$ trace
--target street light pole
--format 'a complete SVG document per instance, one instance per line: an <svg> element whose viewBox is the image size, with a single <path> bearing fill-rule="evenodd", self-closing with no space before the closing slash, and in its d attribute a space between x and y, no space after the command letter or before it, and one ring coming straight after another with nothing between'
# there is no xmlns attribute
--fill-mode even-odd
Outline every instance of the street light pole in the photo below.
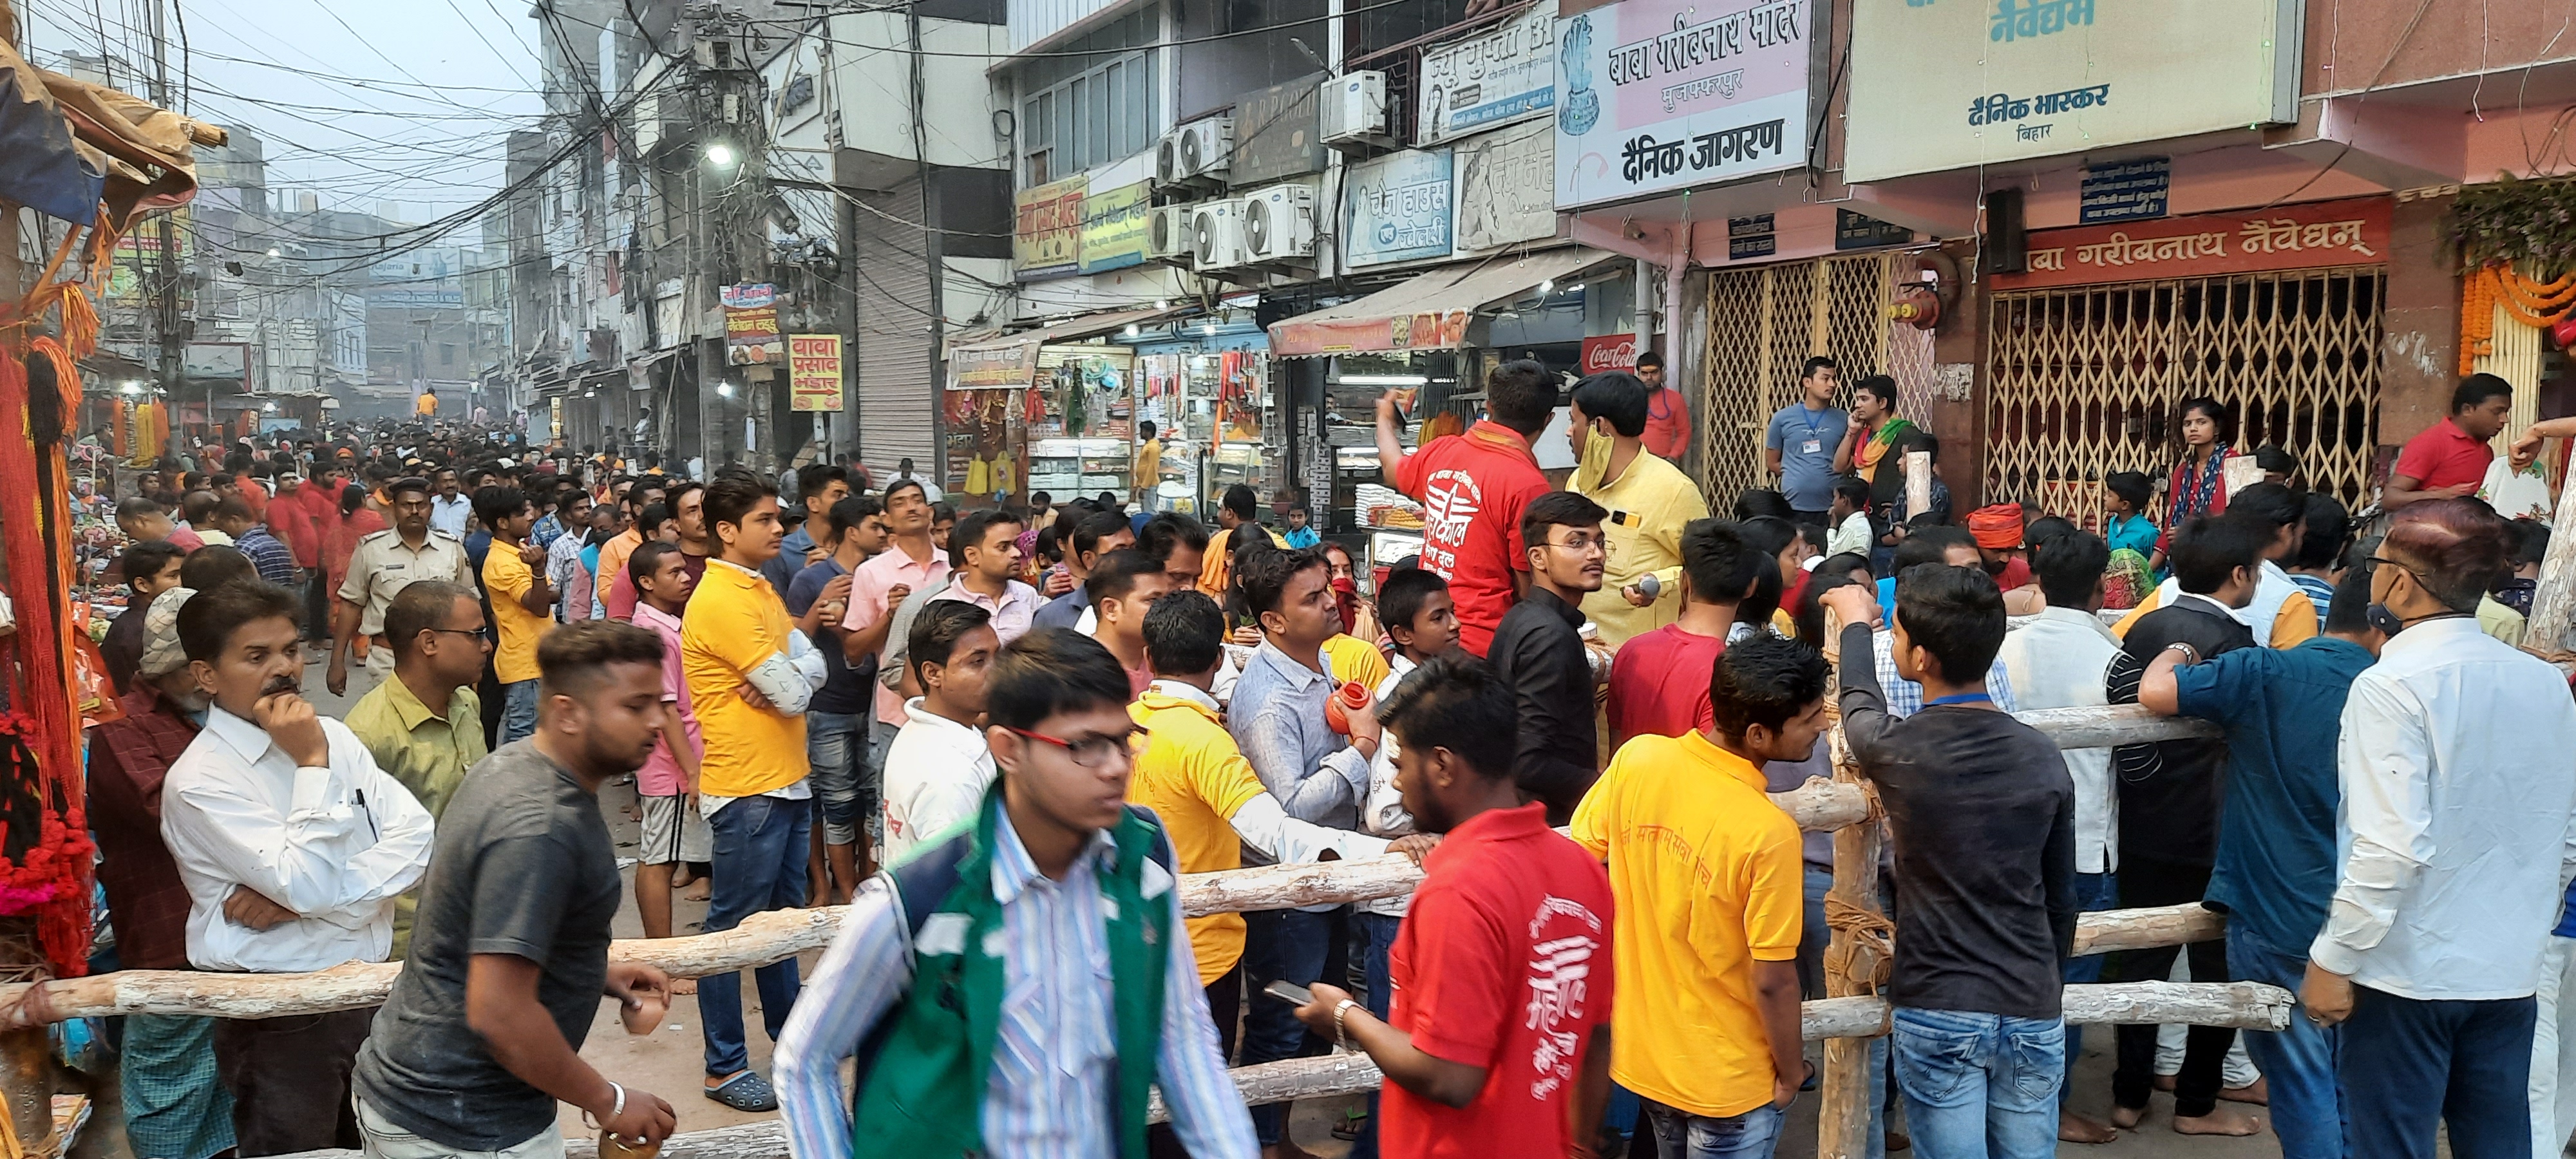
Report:
<svg viewBox="0 0 2576 1159"><path fill-rule="evenodd" d="M159 379L167 408L180 406L181 342L175 221L172 211L156 214L156 229L158 244L155 307ZM165 0L150 0L150 28L154 70L151 84L154 103L164 109L173 108L168 78L165 24ZM166 454L177 457L184 446L183 412L171 414ZM206 415L210 424L213 418L212 385L208 385Z"/></svg>

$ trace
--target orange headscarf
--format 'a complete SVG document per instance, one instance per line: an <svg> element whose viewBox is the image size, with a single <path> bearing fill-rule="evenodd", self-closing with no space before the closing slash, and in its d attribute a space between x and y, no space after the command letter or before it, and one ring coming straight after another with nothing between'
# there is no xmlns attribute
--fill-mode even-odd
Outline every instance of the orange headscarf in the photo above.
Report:
<svg viewBox="0 0 2576 1159"><path fill-rule="evenodd" d="M2015 502L1985 507L1972 512L1967 517L1967 527L1980 549L2001 550L2021 547L2023 540L2024 528L2021 506Z"/></svg>

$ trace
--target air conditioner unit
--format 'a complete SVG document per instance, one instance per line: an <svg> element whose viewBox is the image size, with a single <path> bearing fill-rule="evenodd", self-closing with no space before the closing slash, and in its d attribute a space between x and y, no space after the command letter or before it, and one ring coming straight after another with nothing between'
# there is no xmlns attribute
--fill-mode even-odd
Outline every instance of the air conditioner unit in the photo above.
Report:
<svg viewBox="0 0 2576 1159"><path fill-rule="evenodd" d="M1192 261L1195 241L1193 216L1197 207L1194 203L1154 207L1151 211L1147 252L1147 260L1187 265Z"/></svg>
<svg viewBox="0 0 2576 1159"><path fill-rule="evenodd" d="M1376 71L1355 71L1325 80L1319 91L1321 135L1325 144L1338 148L1391 146L1397 143L1389 133L1389 114L1385 73Z"/></svg>
<svg viewBox="0 0 2576 1159"><path fill-rule="evenodd" d="M1156 174L1158 183L1166 187L1197 183L1222 184L1229 169L1234 137L1234 122L1231 116L1214 116L1181 125L1163 138L1157 150Z"/></svg>
<svg viewBox="0 0 2576 1159"><path fill-rule="evenodd" d="M1314 208L1316 193L1310 185L1292 183L1267 187L1247 194L1243 200L1242 231L1245 246L1253 262L1270 262L1311 258L1315 244Z"/></svg>
<svg viewBox="0 0 2576 1159"><path fill-rule="evenodd" d="M1235 268L1249 264L1252 259L1245 244L1243 228L1244 203L1239 199L1204 201L1193 207L1191 253L1195 268L1202 271Z"/></svg>

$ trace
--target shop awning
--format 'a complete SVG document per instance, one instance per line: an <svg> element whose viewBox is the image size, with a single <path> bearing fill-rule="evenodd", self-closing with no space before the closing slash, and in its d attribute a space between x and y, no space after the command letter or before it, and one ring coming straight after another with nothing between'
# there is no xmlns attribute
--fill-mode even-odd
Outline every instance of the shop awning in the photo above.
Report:
<svg viewBox="0 0 2576 1159"><path fill-rule="evenodd" d="M1269 327L1271 352L1276 357L1305 357L1349 353L1455 348L1465 344L1469 318L1490 306L1518 298L1545 281L1562 281L1596 265L1629 259L1590 247L1576 246L1519 254L1512 253L1437 268L1363 298L1274 323Z"/></svg>
<svg viewBox="0 0 2576 1159"><path fill-rule="evenodd" d="M1032 330L952 344L948 352L948 390L1027 387L1033 383L1040 347L1075 342L1137 325L1160 322L1189 312L1193 307L1184 305L1089 314Z"/></svg>

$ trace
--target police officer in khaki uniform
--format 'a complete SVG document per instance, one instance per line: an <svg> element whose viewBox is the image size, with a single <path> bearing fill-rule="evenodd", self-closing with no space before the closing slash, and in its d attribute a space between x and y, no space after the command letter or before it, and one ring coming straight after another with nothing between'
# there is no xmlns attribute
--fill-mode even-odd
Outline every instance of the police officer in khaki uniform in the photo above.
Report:
<svg viewBox="0 0 2576 1159"><path fill-rule="evenodd" d="M368 535L355 546L346 579L338 592L333 614L333 647L326 675L326 685L334 696L346 694L348 660L355 640L363 638L368 646L363 658L368 671L380 684L393 670L394 654L382 633L385 609L405 586L419 580L443 580L479 591L463 545L457 538L430 529L431 493L427 480L414 477L399 480L388 486L393 528Z"/></svg>

